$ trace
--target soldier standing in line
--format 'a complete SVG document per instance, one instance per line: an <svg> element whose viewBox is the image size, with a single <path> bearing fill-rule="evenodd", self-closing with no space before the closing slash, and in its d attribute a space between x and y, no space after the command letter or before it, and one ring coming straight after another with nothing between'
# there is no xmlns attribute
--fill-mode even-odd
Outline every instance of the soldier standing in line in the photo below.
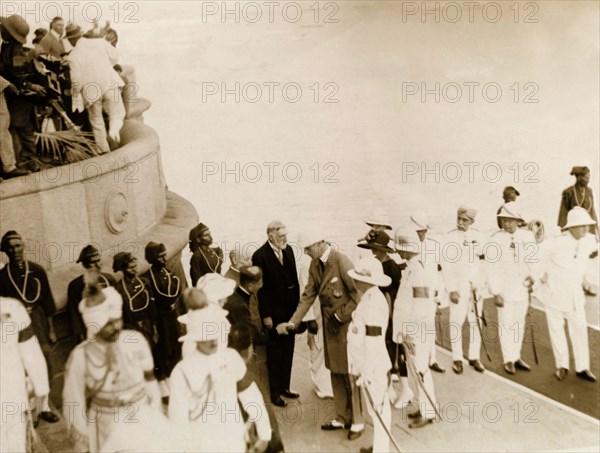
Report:
<svg viewBox="0 0 600 453"><path fill-rule="evenodd" d="M137 258L133 257L129 252L118 252L113 259L113 272L121 271L124 277L114 286L121 295L123 299L123 321L125 326L138 330L144 335L152 349L158 341L157 318L156 307L149 281L142 277L137 277Z"/></svg>
<svg viewBox="0 0 600 453"><path fill-rule="evenodd" d="M31 325L40 345L48 367L48 375L51 380L53 376L52 370L51 353L56 339L52 317L56 309L53 296L46 273L43 267L34 262L24 259L24 243L20 234L13 230L4 234L0 243L0 251L5 252L9 259L9 263L0 270L0 296L15 298L22 303L31 319ZM48 400L46 395L39 416L48 423L56 423L60 418L51 411Z"/></svg>
<svg viewBox="0 0 600 453"><path fill-rule="evenodd" d="M193 288L200 278L207 273L215 273L220 274L224 258L222 248L213 245L213 239L209 228L201 222L189 232L189 243L190 249L193 255L190 261L190 275Z"/></svg>
<svg viewBox="0 0 600 453"><path fill-rule="evenodd" d="M567 216L569 211L575 207L579 207L587 211L593 220L597 222L597 217L594 203L593 192L589 185L590 178L591 174L589 168L584 166L576 166L572 168L571 175L575 176L576 180L575 184L567 188L562 192L562 196L558 222L558 226L562 228L567 224ZM589 227L590 233L597 235L597 226L596 223Z"/></svg>
<svg viewBox="0 0 600 453"><path fill-rule="evenodd" d="M498 310L499 334L505 370L508 374L514 374L516 369L530 372L530 366L521 359L521 350L523 341L527 311L529 306L528 299L528 292L539 273L538 254L539 249L532 232L517 226L525 220L518 210L518 205L514 202L509 202L503 206L497 217L502 221L502 229L492 234L485 246L485 267L488 286L494 298L494 302Z"/></svg>
<svg viewBox="0 0 600 453"><path fill-rule="evenodd" d="M149 282L157 312L157 321L158 341L153 350L155 366L155 371L163 399L167 400L169 393L168 378L173 368L181 358L181 348L179 342L178 305L183 287L179 278L172 273L166 266L167 260L167 252L164 244L150 241L145 248L145 260L152 265L142 276L145 280Z"/></svg>
<svg viewBox="0 0 600 453"><path fill-rule="evenodd" d="M84 268L84 273L70 282L68 286L67 295L67 307L70 314L72 331L73 337L78 344L86 339L86 329L79 311L79 304L83 298L83 292L87 283L92 279L97 280L100 287L105 288L111 286L115 286L116 282L113 276L107 273L101 272L101 256L99 251L94 245L87 245L81 251L77 263L81 263Z"/></svg>
<svg viewBox="0 0 600 453"><path fill-rule="evenodd" d="M392 282L391 278L384 274L381 262L374 257L365 257L358 262L356 268L348 271L348 275L354 279L357 288L362 295L357 307L352 314L352 319L348 331L348 361L350 374L357 377L357 385L362 388L366 395L367 407L373 421L374 431L372 448L361 449L361 453L384 453L390 451L390 443L385 429L381 422L385 423L388 432L391 432L391 410L388 389L391 385L390 373L391 363L385 343L385 337L389 319L389 307L388 302L379 287L388 287ZM381 421L375 414L381 415Z"/></svg>
<svg viewBox="0 0 600 453"><path fill-rule="evenodd" d="M429 367L432 345L435 341L435 314L436 306L433 300L438 283L437 264L426 256L423 250L424 244L411 225L399 232L396 237L398 254L408 261L395 303L393 317L394 339L397 343L403 343L406 351L408 366L412 371L408 373L412 387L417 389L417 400L418 410L408 415L413 421L409 424L409 428L419 428L434 422L435 412L433 405L436 401L433 380ZM420 379L423 389L417 384L416 379Z"/></svg>
<svg viewBox="0 0 600 453"><path fill-rule="evenodd" d="M445 286L450 298L450 314L449 323L451 330L451 342L453 361L453 371L457 374L463 373L463 355L462 332L463 325L466 319L469 325L470 339L468 355L469 365L473 366L476 371L483 372L484 367L480 360L481 336L479 332L477 314L482 313L483 305L483 300L475 300L480 283L480 259L482 243L479 231L470 226L474 223L477 211L471 207L461 206L457 212L457 227L447 234L443 270ZM473 304L477 304L476 311Z"/></svg>
<svg viewBox="0 0 600 453"><path fill-rule="evenodd" d="M589 255L581 246L581 242L590 227L596 224L585 208L575 207L568 212L567 222L563 227L564 232L559 236L544 243L542 247L542 266L544 274L541 280L541 287L537 288L536 294L544 304L551 342L557 369L555 375L558 380L565 380L569 367L569 353L565 331L565 321L567 322L569 334L573 346L576 374L579 378L595 383L596 378L590 370L590 360L588 338L588 331L585 308L585 298L583 290L590 285L585 279L586 267Z"/></svg>

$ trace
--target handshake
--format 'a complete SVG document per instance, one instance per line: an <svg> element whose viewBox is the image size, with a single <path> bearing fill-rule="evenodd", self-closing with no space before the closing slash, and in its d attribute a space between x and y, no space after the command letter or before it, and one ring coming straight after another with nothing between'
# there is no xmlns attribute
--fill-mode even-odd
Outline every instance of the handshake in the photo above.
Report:
<svg viewBox="0 0 600 453"><path fill-rule="evenodd" d="M318 325L316 321L312 320L307 322L302 322L298 327L292 322L281 323L276 326L276 330L279 335L287 335L290 333L295 333L300 334L307 330L312 334L316 334L318 331Z"/></svg>

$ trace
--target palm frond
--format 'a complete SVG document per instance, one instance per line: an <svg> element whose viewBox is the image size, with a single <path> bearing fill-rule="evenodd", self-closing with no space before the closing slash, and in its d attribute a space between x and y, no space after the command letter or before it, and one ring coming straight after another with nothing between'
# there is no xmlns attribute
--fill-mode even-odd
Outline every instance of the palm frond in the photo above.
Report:
<svg viewBox="0 0 600 453"><path fill-rule="evenodd" d="M46 155L65 164L81 161L101 154L101 149L96 145L92 132L87 132L75 130L66 130L62 131L42 132L35 132L36 143L41 143L41 152Z"/></svg>

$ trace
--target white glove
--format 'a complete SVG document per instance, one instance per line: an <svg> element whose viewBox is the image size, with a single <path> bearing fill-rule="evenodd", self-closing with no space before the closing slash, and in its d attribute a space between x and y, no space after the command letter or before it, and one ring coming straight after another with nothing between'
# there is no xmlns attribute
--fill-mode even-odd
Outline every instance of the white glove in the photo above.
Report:
<svg viewBox="0 0 600 453"><path fill-rule="evenodd" d="M82 112L85 110L83 97L81 93L78 93L73 95L72 100L72 111L75 112Z"/></svg>

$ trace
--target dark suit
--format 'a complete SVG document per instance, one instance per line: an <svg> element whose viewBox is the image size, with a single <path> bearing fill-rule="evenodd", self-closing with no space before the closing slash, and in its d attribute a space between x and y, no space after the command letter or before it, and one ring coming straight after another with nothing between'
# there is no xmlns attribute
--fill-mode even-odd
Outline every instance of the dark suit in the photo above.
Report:
<svg viewBox="0 0 600 453"><path fill-rule="evenodd" d="M267 242L252 255L253 264L260 267L263 273L263 287L258 293L259 310L262 318L272 318L274 327L281 323L287 322L293 314L299 304L299 286L295 260L292 248L288 245L283 251L283 263L282 265L270 244ZM294 335L278 335L274 332L271 340L267 345L267 361L272 398L276 399L282 392L289 389L290 385L295 339Z"/></svg>
<svg viewBox="0 0 600 453"><path fill-rule="evenodd" d="M264 399L272 430L272 438L265 453L283 451L283 446L277 420L273 409L273 405L269 403L270 393L270 387L266 356L266 345L268 335L257 312L257 307L253 306L254 298L249 294L238 287L234 293L228 298L223 308L229 312L227 318L232 325L237 324L243 324L247 325L252 333L252 339L254 347L254 353L251 358L247 363L248 372L252 375Z"/></svg>
<svg viewBox="0 0 600 453"><path fill-rule="evenodd" d="M85 286L83 274L70 282L68 286L67 297L67 307L70 314L71 322L72 336L78 344L79 343L86 339L86 328L78 308L80 303L83 298L83 293ZM116 282L112 275L101 272L102 277L99 282L101 289L110 286L114 287Z"/></svg>

